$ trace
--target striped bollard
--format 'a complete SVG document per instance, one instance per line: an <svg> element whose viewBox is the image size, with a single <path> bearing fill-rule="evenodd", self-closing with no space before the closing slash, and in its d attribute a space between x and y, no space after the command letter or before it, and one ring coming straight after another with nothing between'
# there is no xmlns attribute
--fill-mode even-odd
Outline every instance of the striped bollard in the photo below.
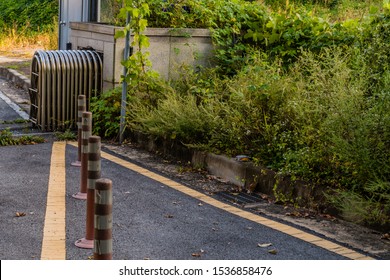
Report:
<svg viewBox="0 0 390 280"><path fill-rule="evenodd" d="M85 95L79 95L78 98L78 119L77 123L78 131L78 157L76 161L71 163L72 166L80 167L81 165L81 152L82 132L82 115L85 110L86 112L86 99Z"/></svg>
<svg viewBox="0 0 390 280"><path fill-rule="evenodd" d="M95 188L96 180L101 177L101 138L98 136L90 136L88 142L88 155L87 188L86 226L86 233L85 238L80 239L75 242L75 245L80 248L92 249L94 242L94 202Z"/></svg>
<svg viewBox="0 0 390 280"><path fill-rule="evenodd" d="M95 214L94 225L95 229L94 238L94 260L112 260L112 180L102 178L96 181L95 190Z"/></svg>
<svg viewBox="0 0 390 280"><path fill-rule="evenodd" d="M87 189L88 157L88 140L91 135L92 127L92 113L90 112L83 112L82 117L82 134L81 157L81 173L80 188L80 192L77 193L72 196L77 199L86 200L87 198Z"/></svg>

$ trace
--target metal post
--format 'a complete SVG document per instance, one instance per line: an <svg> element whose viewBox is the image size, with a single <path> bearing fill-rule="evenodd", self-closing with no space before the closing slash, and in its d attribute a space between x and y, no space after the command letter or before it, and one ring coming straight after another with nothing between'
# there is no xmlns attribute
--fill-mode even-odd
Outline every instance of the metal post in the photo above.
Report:
<svg viewBox="0 0 390 280"><path fill-rule="evenodd" d="M95 187L95 218L94 223L95 227L94 240L94 260L112 260L112 181L108 179L97 179Z"/></svg>
<svg viewBox="0 0 390 280"><path fill-rule="evenodd" d="M77 161L71 163L72 166L80 167L81 165L81 152L82 132L82 115L86 110L86 99L85 95L79 95L78 98L78 119L77 123L78 129L78 156Z"/></svg>
<svg viewBox="0 0 390 280"><path fill-rule="evenodd" d="M86 200L87 198L87 189L88 157L88 140L91 135L92 127L92 113L90 112L84 112L82 115L82 143L81 148L81 173L80 192L77 192L79 193L73 195L74 198L79 199Z"/></svg>
<svg viewBox="0 0 390 280"><path fill-rule="evenodd" d="M121 110L119 140L120 145L123 141L123 137L125 124L126 106L127 102L126 103L127 97L127 83L126 79L127 75L127 69L125 66L123 69L122 94L121 99ZM128 30L126 34L125 46L124 53L124 58L125 62L129 57L130 49L130 30ZM130 14L131 13L127 12L126 26L130 23L131 19Z"/></svg>
<svg viewBox="0 0 390 280"><path fill-rule="evenodd" d="M100 179L101 175L101 138L98 136L90 136L88 142L88 164L87 193L86 228L86 233L85 238L80 239L75 242L75 246L82 248L92 249L94 242L94 210L95 188L96 180Z"/></svg>

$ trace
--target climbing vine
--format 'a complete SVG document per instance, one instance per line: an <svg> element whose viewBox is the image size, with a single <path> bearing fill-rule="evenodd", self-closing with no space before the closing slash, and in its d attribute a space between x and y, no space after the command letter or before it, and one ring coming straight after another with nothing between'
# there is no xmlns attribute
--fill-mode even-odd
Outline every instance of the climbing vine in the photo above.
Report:
<svg viewBox="0 0 390 280"><path fill-rule="evenodd" d="M126 0L123 7L120 12L120 17L125 18L129 15L130 19L126 24L124 29L116 34L117 38L126 36L130 32L132 37L131 44L132 54L121 63L126 67L127 71L126 75L124 78L129 85L138 89L138 91L144 89L148 90L148 85L143 82L150 77L158 77L157 73L151 70L152 63L149 59L150 52L146 51L150 44L148 38L144 33L148 24L147 17L149 16L150 12L149 6L146 0Z"/></svg>

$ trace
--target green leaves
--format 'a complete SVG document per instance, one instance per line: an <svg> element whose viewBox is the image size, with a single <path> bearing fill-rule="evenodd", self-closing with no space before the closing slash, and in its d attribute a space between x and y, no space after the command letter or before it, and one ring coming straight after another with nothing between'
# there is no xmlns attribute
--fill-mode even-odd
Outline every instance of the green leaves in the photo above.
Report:
<svg viewBox="0 0 390 280"><path fill-rule="evenodd" d="M56 18L58 14L58 1L52 0L22 0L18 1L8 0L2 0L0 3L0 30L3 26L7 28L16 28L20 30L24 29L25 32L31 33L53 28L53 18Z"/></svg>
<svg viewBox="0 0 390 280"><path fill-rule="evenodd" d="M149 52L144 50L150 46L149 38L145 35L143 33L148 25L147 17L150 13L149 4L144 0L138 0L136 1L126 2L120 13L124 17L127 13L131 13L130 22L125 26L125 30L117 32L116 36L117 38L125 36L127 32L132 32L133 38L131 44L134 48L135 52L121 64L127 68L127 73L125 77L123 77L127 82L129 86L141 88L142 81L149 76L155 76L156 74L151 71L151 63L149 59Z"/></svg>
<svg viewBox="0 0 390 280"><path fill-rule="evenodd" d="M14 137L11 131L7 127L7 129L0 131L0 146L19 145L28 145L42 143L45 141L44 138L38 136L26 135L19 137Z"/></svg>

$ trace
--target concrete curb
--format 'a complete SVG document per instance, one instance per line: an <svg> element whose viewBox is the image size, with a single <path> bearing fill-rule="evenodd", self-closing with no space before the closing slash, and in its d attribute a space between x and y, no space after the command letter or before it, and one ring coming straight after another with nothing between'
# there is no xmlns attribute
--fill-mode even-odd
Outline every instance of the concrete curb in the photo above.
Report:
<svg viewBox="0 0 390 280"><path fill-rule="evenodd" d="M325 189L320 187L313 188L303 181L297 180L293 180L288 176L283 176L261 165L256 165L252 162L242 162L234 158L209 153L205 153L201 156L202 152L197 151L193 152L192 163L195 166L203 165L212 174L230 182L245 191L250 192L256 191L270 196L281 202L294 202L301 206L305 206L314 203L319 204L323 201Z"/></svg>
<svg viewBox="0 0 390 280"><path fill-rule="evenodd" d="M13 83L17 86L27 91L30 87L30 80L26 77L15 70L0 66L0 76L3 77L9 81Z"/></svg>
<svg viewBox="0 0 390 280"><path fill-rule="evenodd" d="M191 162L192 166L204 168L211 174L221 179L238 187L243 191L250 192L259 192L270 196L281 202L292 202L302 206L312 205L314 203L317 205L322 205L324 201L324 193L325 189L317 186L314 188L307 185L304 181L292 180L287 176L283 176L263 166L256 165L252 162L245 162L222 155L218 155L190 149L174 142L158 139L139 133L134 133L129 135L133 142L142 148L150 152L158 152L164 155L168 155L178 159L184 162Z"/></svg>

